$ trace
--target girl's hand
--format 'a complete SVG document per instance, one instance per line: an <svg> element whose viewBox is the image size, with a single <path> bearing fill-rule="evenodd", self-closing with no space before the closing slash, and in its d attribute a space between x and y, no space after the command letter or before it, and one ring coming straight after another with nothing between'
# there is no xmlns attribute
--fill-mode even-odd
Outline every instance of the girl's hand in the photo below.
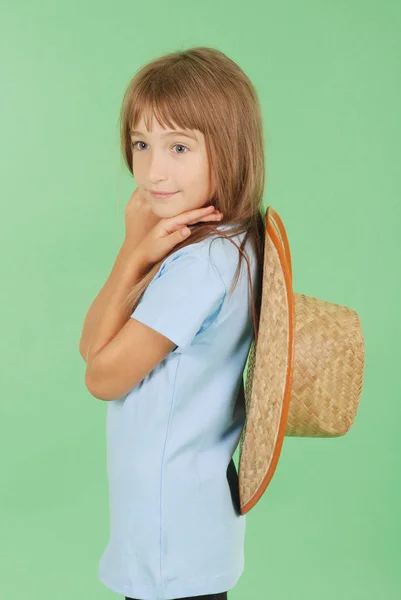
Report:
<svg viewBox="0 0 401 600"><path fill-rule="evenodd" d="M137 256L140 256L141 264L147 267L151 266L163 259L171 250L188 236L183 234L183 230L187 225L194 224L200 221L221 221L223 215L211 205L210 206L189 210L169 218L161 218L159 222L151 230L138 245L136 249Z"/></svg>
<svg viewBox="0 0 401 600"><path fill-rule="evenodd" d="M131 248L137 247L138 245L152 229L161 219L154 214L149 204L139 188L136 188L125 207L125 245Z"/></svg>

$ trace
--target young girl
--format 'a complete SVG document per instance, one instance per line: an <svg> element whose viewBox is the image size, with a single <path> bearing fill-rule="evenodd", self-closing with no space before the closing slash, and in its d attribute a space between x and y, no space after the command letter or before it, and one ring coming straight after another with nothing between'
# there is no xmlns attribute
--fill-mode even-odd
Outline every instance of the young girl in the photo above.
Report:
<svg viewBox="0 0 401 600"><path fill-rule="evenodd" d="M238 65L216 49L199 47L162 56L143 67L132 79L125 94L121 114L121 140L124 159L138 186L126 208L126 237L110 278L102 290L103 296L87 315L80 348L87 361L86 384L93 396L107 401L107 468L109 488L110 537L99 563L98 576L103 584L126 599L159 600L194 598L227 599L227 591L236 585L244 569L245 516L239 513L237 472L232 458L245 422L243 375L253 335L250 276L258 312L265 236L262 203L265 175L261 110L253 85ZM250 268L235 245L230 238L247 254ZM182 231L187 224L191 232L185 236Z"/></svg>

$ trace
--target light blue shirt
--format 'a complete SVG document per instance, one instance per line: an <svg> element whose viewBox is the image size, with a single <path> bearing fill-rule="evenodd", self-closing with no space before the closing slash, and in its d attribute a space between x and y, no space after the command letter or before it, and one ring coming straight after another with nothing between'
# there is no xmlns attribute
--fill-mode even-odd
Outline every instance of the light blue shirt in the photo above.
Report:
<svg viewBox="0 0 401 600"><path fill-rule="evenodd" d="M241 515L234 499L235 493L227 476L227 470L239 441L245 418L245 406L237 398L251 343L254 334L247 263L243 258L237 287L229 298L240 252L229 240L215 236L176 251L164 261L130 316L168 337L177 347L134 388L125 396L107 403L106 431L110 518L110 538L98 564L99 580L113 591L124 596L146 600L162 600L223 592L235 587L244 569L244 548L246 515ZM250 263L254 297L257 298L257 262L249 238L246 247ZM239 246L245 234L232 238Z"/></svg>

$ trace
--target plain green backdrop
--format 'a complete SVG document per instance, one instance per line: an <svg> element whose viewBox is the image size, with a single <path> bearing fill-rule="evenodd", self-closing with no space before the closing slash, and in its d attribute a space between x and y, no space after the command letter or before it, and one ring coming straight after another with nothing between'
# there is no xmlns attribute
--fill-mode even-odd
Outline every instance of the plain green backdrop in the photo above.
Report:
<svg viewBox="0 0 401 600"><path fill-rule="evenodd" d="M117 121L125 87L139 66L164 53L202 44L222 50L243 68L257 88L264 115L267 177L264 202L273 206L285 222L292 253L295 291L354 308L359 313L364 331L366 359L363 391L355 423L347 435L333 439L285 438L277 470L263 498L247 516L246 566L238 585L228 593L230 600L396 600L401 598L400 366L401 88L401 6L399 1L263 1L142 2L10 1L0 3L1 247L1 399L0 598L6 600L104 600L118 597L97 580L97 565L108 539L108 498L105 446L105 403L92 397L84 386L85 364L77 350L85 313L110 272L124 233L124 206L136 185L121 161Z"/></svg>

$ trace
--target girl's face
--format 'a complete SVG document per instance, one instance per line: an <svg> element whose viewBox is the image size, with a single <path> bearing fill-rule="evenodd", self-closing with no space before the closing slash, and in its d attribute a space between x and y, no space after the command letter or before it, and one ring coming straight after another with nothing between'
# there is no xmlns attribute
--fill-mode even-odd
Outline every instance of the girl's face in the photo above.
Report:
<svg viewBox="0 0 401 600"><path fill-rule="evenodd" d="M154 118L151 132L146 129L143 116L131 134L132 162L133 173L137 184L148 201L155 215L161 218L167 218L175 216L185 211L202 207L210 202L214 192L213 181L209 182L209 169L204 135L199 130L190 130L180 133L178 129L171 130L162 128ZM166 198L153 198L149 191L175 193L174 195Z"/></svg>

